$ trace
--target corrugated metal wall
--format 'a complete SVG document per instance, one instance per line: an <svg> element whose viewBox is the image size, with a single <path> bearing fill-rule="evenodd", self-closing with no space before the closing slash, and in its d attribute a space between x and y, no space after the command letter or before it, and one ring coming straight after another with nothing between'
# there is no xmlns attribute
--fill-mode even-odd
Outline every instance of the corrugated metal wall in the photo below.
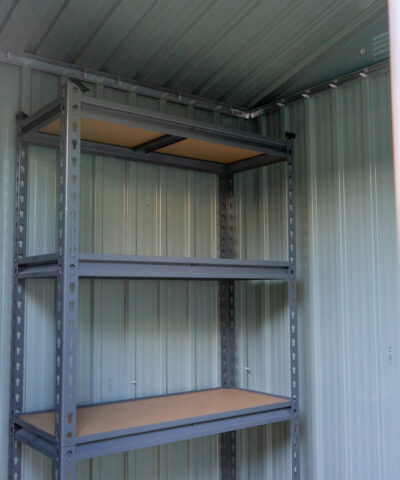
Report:
<svg viewBox="0 0 400 480"><path fill-rule="evenodd" d="M297 103L258 121L258 125L155 100L96 87L91 94L240 128L255 129L278 137L285 128L298 132L296 147L298 213L301 386L303 478L317 480L396 479L400 466L393 450L400 424L394 405L399 391L398 369L399 327L398 285L394 268L395 239L388 74L383 74ZM80 286L80 338L79 401L89 402L214 386L219 382L219 351L216 292L214 282L85 281ZM85 155L82 161L82 249L86 251L209 256L217 256L217 183L214 176ZM57 95L59 78L0 64L0 180L2 204L0 214L1 279L0 478L6 479L10 296L11 292L15 113L19 108L31 112ZM288 334L285 285L243 281L237 288L238 384L285 394L289 393ZM284 165L236 176L238 238L236 255L249 258L285 258L285 224ZM217 438L211 437L81 463L79 479L218 479ZM27 306L26 409L50 407L53 401L53 344L54 284L50 281L29 281ZM240 432L239 439L239 479L289 479L289 432L285 424ZM46 148L31 148L29 183L40 187L29 192L29 252L38 253L55 249L54 202L46 201L55 197L55 153ZM49 479L50 463L41 454L25 449L24 479Z"/></svg>
<svg viewBox="0 0 400 480"><path fill-rule="evenodd" d="M260 120L260 130L276 134L276 127L297 132L296 147L299 301L299 332L301 389L300 393L302 441L301 445L304 479L331 480L344 479L395 480L399 477L400 463L397 446L400 423L398 400L400 393L399 367L400 327L399 284L395 228L389 72L382 72L377 75L294 103L279 112Z"/></svg>
<svg viewBox="0 0 400 480"><path fill-rule="evenodd" d="M14 190L15 154L15 121L13 121L15 113L18 109L19 99L18 70L14 67L0 65L1 78L0 87L0 196L1 201L0 214L0 467L1 475L6 478L5 474L7 462L8 425L9 385L9 379L11 324L11 289L12 285L13 241Z"/></svg>

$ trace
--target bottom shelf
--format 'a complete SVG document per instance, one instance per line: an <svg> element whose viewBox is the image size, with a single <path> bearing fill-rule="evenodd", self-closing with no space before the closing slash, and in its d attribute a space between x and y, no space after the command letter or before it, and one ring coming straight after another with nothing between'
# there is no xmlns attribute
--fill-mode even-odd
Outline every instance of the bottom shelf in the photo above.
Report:
<svg viewBox="0 0 400 480"><path fill-rule="evenodd" d="M291 404L289 398L234 388L220 388L209 390L191 392L81 407L77 408L76 434L76 459L79 460L179 441L209 435L288 420L291 418ZM21 427L16 434L17 439L51 457L55 457L54 442L54 411L49 411L21 415L16 423Z"/></svg>

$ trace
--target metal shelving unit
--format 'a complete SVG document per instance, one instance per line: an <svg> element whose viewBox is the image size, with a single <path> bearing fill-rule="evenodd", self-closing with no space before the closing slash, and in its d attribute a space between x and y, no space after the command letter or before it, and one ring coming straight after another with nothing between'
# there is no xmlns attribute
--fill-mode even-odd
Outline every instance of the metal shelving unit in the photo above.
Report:
<svg viewBox="0 0 400 480"><path fill-rule="evenodd" d="M53 459L53 478L59 480L73 480L75 476L75 462L82 459L219 433L221 449L221 475L223 479L236 479L236 430L249 427L284 421L291 421L292 463L292 479L300 479L299 459L296 265L293 148L294 134L287 134L285 142L271 141L261 136L209 125L84 96L77 85L69 82L63 86L60 98L30 117L18 113L17 171L13 307L9 479L21 480L21 444L25 443ZM78 339L78 291L80 278L107 278L210 279L219 281L219 305L221 332L221 388L102 404L76 407L76 358ZM219 175L220 259L83 254L79 252L79 188L81 151L170 166L204 171ZM235 388L235 343L234 280L287 280L289 288L291 394L290 398ZM287 166L288 223L288 262L278 262L234 259L234 207L233 174L286 160ZM25 278L52 278L57 280L55 410L48 412L23 412L24 321ZM26 214L28 151L28 143L59 147L58 253L26 257Z"/></svg>

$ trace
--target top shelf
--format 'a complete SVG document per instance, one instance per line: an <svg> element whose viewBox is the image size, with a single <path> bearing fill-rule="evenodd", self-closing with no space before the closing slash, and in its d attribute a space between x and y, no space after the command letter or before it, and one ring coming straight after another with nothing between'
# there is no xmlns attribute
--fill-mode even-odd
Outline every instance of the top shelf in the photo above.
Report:
<svg viewBox="0 0 400 480"><path fill-rule="evenodd" d="M271 140L259 135L185 119L162 113L79 95L81 106L81 150L92 153L127 158L146 162L218 173L234 173L286 160L287 150L286 142ZM57 146L60 129L60 102L56 100L22 122L22 132L25 142Z"/></svg>

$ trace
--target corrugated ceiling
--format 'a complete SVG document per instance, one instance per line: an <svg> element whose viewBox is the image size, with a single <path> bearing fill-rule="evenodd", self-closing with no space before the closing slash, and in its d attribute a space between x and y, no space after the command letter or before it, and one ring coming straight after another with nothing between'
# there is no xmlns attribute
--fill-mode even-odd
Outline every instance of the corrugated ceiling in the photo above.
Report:
<svg viewBox="0 0 400 480"><path fill-rule="evenodd" d="M386 33L386 0L342 0L332 1L310 0L190 0L51 0L2 0L0 4L0 46L95 69L188 94L193 94L236 105L250 107L290 92L304 77L315 83L322 81L326 68L333 68L335 72L346 73L376 60L376 40ZM340 55L333 55L345 46L345 63ZM380 57L387 55L387 50L380 45ZM317 68L328 60L328 66Z"/></svg>

